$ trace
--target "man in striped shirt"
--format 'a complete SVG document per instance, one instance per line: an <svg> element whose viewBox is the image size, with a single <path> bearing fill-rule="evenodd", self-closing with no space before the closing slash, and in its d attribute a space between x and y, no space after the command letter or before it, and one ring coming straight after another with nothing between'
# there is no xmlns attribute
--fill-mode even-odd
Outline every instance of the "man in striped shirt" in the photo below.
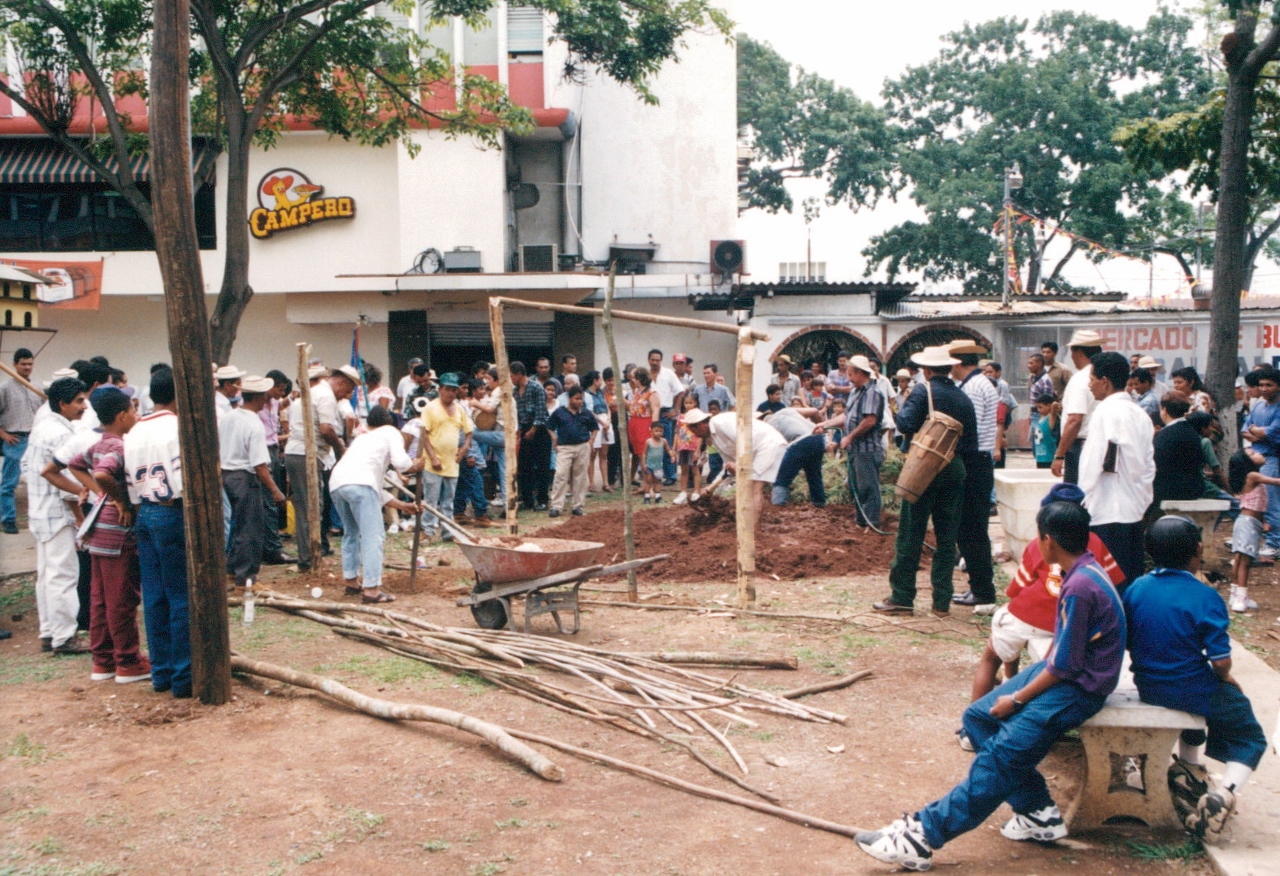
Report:
<svg viewBox="0 0 1280 876"><path fill-rule="evenodd" d="M825 425L844 429L844 436L839 444L847 451L847 475L851 495L855 497L857 525L879 527L881 522L880 470L886 454L880 431L885 409L885 399L872 380L872 368L866 356L856 355L849 360L849 375L852 385L845 417L829 421Z"/></svg>
<svg viewBox="0 0 1280 876"><path fill-rule="evenodd" d="M997 437L998 390L978 369L979 360L987 351L971 341L962 339L947 345L952 355L961 362L953 370L952 377L973 403L977 425L977 449L965 455L964 461L966 472L957 543L969 576L970 590L952 597L953 604L972 606L976 615L991 614L996 609L991 544L988 530L994 475L994 454Z"/></svg>

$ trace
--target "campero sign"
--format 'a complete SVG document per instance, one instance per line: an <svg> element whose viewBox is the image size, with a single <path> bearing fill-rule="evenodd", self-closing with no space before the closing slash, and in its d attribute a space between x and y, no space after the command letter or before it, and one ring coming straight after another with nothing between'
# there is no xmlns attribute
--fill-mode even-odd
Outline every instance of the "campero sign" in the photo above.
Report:
<svg viewBox="0 0 1280 876"><path fill-rule="evenodd" d="M255 238L264 239L276 233L306 227L319 222L337 219L352 219L355 215L355 203L352 197L323 197L323 186L314 185L304 174L290 168L278 168L266 174L260 182L257 193L260 206L251 212L249 222L251 233Z"/></svg>

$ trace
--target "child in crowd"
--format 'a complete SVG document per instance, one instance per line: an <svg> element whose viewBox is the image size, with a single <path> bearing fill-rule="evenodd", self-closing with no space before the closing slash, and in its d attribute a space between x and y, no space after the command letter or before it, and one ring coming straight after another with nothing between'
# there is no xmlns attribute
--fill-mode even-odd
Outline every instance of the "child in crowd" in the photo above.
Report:
<svg viewBox="0 0 1280 876"><path fill-rule="evenodd" d="M678 505L684 504L691 499L696 502L700 498L701 472L699 461L702 441L692 433L685 423L685 415L699 406L696 397L692 391L682 394L682 411L677 420L674 449L679 470L678 483L681 490L673 502Z"/></svg>
<svg viewBox="0 0 1280 876"><path fill-rule="evenodd" d="M782 400L782 389L780 385L776 384L770 384L766 389L766 400L761 402L756 409L757 413L771 414L783 409L785 406Z"/></svg>
<svg viewBox="0 0 1280 876"><path fill-rule="evenodd" d="M811 385L809 397L809 406L817 409L822 412L824 417L828 408L832 404L833 397L825 391L825 376L819 374L815 374Z"/></svg>
<svg viewBox="0 0 1280 876"><path fill-rule="evenodd" d="M1232 557L1232 583L1228 605L1233 612L1242 613L1259 608L1248 596L1248 580L1252 564L1259 560L1265 517L1268 505L1268 485L1280 485L1280 478L1263 475L1259 470L1265 459L1261 455L1250 449L1237 450L1229 461L1229 483L1232 492L1238 498L1240 510L1233 527L1231 543Z"/></svg>
<svg viewBox="0 0 1280 876"><path fill-rule="evenodd" d="M1168 515L1157 520L1148 531L1147 546L1156 568L1130 585L1122 597L1128 621L1128 643L1135 682L1143 702L1205 716L1208 731L1184 730L1168 778L1175 805L1189 831L1209 844L1218 841L1242 791L1265 751L1266 740L1248 699L1231 675L1232 662L1227 609L1217 591L1193 577L1199 568L1203 550L1199 527L1186 518ZM1210 791L1207 769L1200 760L1203 753L1225 764L1221 787Z"/></svg>
<svg viewBox="0 0 1280 876"><path fill-rule="evenodd" d="M723 469L723 459L712 442L707 441L704 448L707 465L706 482L709 484L719 476ZM708 405L708 414L713 417L723 412L718 400L709 400Z"/></svg>
<svg viewBox="0 0 1280 876"><path fill-rule="evenodd" d="M98 682L113 679L122 684L150 679L151 671L149 660L141 654L136 612L141 602L141 581L136 542L132 527L134 508L129 499L124 467L124 437L138 421L130 396L115 387L103 386L95 390L89 399L102 425L102 437L92 447L68 460L68 470L103 503L95 522L84 540L91 560L90 641L93 665L91 679Z"/></svg>
<svg viewBox="0 0 1280 876"><path fill-rule="evenodd" d="M844 458L844 454L840 446L844 436L844 429L838 426L828 432L829 440L828 449L832 456L838 459ZM844 421L846 416L846 401L842 399L836 399L831 402L831 415L830 419Z"/></svg>
<svg viewBox="0 0 1280 876"><path fill-rule="evenodd" d="M664 462L672 455L670 446L663 436L663 424L656 420L650 426L650 437L644 446L645 453L641 461L644 495L643 504L661 503L661 486Z"/></svg>
<svg viewBox="0 0 1280 876"><path fill-rule="evenodd" d="M1035 399L1035 406L1039 417L1035 424L1032 436L1035 462L1038 469L1051 469L1058 445L1058 417L1054 396L1049 393L1043 393Z"/></svg>
<svg viewBox="0 0 1280 876"><path fill-rule="evenodd" d="M1096 715L1118 683L1125 640L1125 618L1118 593L1088 549L1090 514L1074 502L1051 502L1037 514L1038 542L1045 561L1065 568L1055 625L1054 643L1047 656L969 706L962 722L977 751L967 778L939 800L876 831L858 833L855 840L860 849L880 861L919 871L931 869L933 850L980 825L1007 800L1014 815L1000 830L1010 840L1048 842L1064 838L1069 831L1037 766L1063 734Z"/></svg>

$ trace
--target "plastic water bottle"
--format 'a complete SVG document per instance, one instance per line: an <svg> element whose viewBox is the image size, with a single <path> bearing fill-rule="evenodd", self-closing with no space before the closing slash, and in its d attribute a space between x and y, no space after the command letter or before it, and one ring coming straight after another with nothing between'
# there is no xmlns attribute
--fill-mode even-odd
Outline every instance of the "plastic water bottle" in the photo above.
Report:
<svg viewBox="0 0 1280 876"><path fill-rule="evenodd" d="M242 624L246 626L250 625L254 622L255 612L255 606L253 590L254 578L247 578L245 584L245 589L243 598L242 613Z"/></svg>

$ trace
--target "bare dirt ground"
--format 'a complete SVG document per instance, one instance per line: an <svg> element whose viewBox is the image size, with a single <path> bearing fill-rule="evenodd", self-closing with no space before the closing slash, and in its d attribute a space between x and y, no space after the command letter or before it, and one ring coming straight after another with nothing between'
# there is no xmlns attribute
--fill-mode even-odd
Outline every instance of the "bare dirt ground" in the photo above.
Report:
<svg viewBox="0 0 1280 876"><path fill-rule="evenodd" d="M147 684L92 683L87 658L54 659L39 653L28 575L0 583L0 611L15 637L0 647L0 875L89 876L96 874L539 874L829 874L889 872L842 837L688 794L553 752L545 752L568 771L562 784L537 779L471 736L441 726L382 722L279 684L236 678L232 704L216 709L154 693ZM812 724L766 716L756 730L728 730L755 783L781 798L784 806L841 823L875 828L939 795L963 776L970 761L953 737L986 630L961 610L951 619L882 624L858 614L846 622L725 615L718 603L733 604L732 585L725 582L654 583L641 576L645 604L704 605L706 612L587 608L579 642L616 650L717 650L798 655L800 671L740 672L737 679L765 690L791 688L864 668L875 674L847 689L810 696L809 703L849 715L848 725ZM262 609L248 628L232 609L232 647L249 656L335 677L370 696L442 706L614 755L701 784L741 793L680 752L513 697L472 676L456 676L335 635L313 622ZM1208 874L1206 859L1182 860L1183 837L1111 832L1051 846L1009 843L997 833L1003 812L934 856L940 870L968 874ZM759 583L762 611L854 615L885 594L884 574L835 577L765 576ZM470 613L453 602L471 583L469 567L456 549L434 546L417 595L406 592L403 572L388 576L397 608L446 625L472 627ZM1266 635L1280 606L1277 588L1261 585L1253 593L1264 609L1239 624L1236 634L1276 662L1280 642ZM1059 801L1069 801L1081 778L1081 749L1067 741L1042 766ZM325 577L318 582L273 568L265 577L279 591L300 596L316 582L340 600L340 581ZM390 538L388 562L407 564L407 536ZM658 524L682 512L663 506L638 512ZM724 751L705 747L707 756L732 769ZM540 636L554 628L545 616L535 622ZM618 592L596 592L583 597L617 600Z"/></svg>

